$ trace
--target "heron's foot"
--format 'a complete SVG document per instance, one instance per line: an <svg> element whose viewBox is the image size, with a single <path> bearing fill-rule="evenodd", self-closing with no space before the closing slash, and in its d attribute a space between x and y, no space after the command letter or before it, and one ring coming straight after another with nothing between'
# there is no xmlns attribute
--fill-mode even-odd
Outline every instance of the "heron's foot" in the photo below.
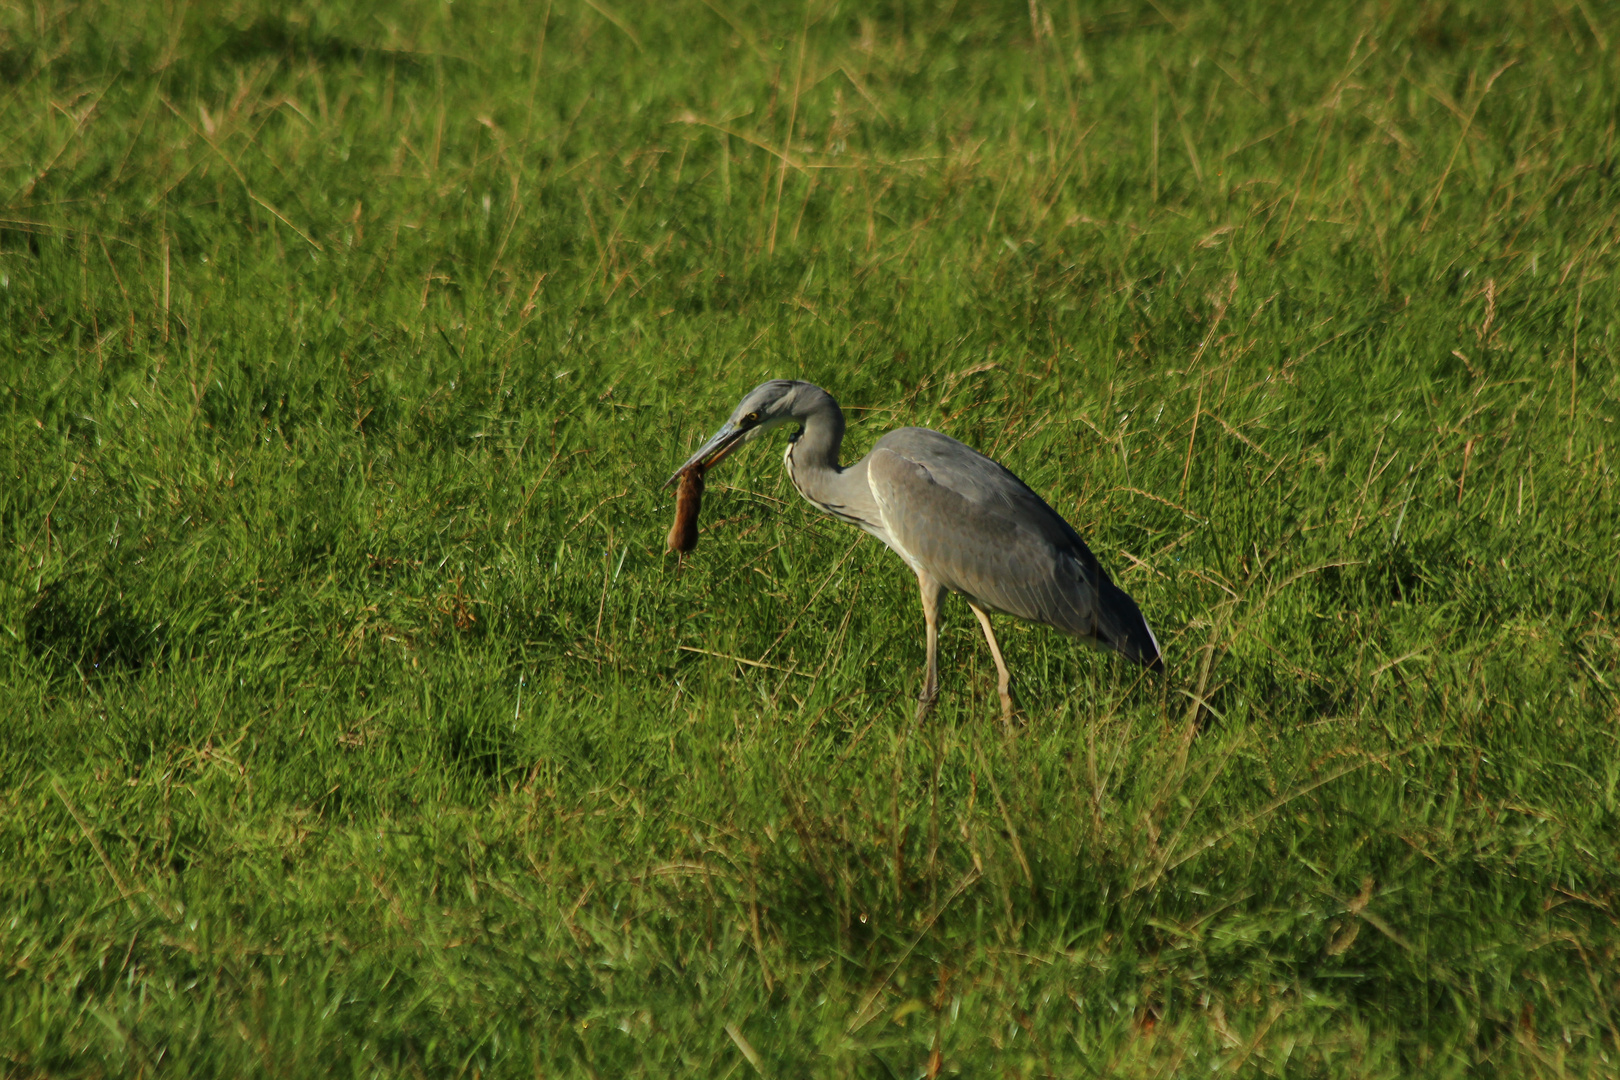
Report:
<svg viewBox="0 0 1620 1080"><path fill-rule="evenodd" d="M938 696L936 688L930 688L919 696L916 715L916 722L920 724L925 721L932 711Z"/></svg>
<svg viewBox="0 0 1620 1080"><path fill-rule="evenodd" d="M1010 732L1014 722L1016 710L1010 688L1010 675L1004 668L999 672L998 687L998 694L1001 706L1001 714L1004 728Z"/></svg>

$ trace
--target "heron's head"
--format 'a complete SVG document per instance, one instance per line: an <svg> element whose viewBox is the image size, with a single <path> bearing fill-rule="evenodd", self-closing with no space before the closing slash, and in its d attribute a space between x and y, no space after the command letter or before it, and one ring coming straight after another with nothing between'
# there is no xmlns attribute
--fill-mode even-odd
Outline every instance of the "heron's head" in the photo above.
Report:
<svg viewBox="0 0 1620 1080"><path fill-rule="evenodd" d="M787 380L772 380L758 386L744 396L723 425L670 478L670 483L689 468L700 464L706 469L712 467L743 443L756 438L775 428L791 424L800 424L815 410L832 400L823 390L809 383Z"/></svg>

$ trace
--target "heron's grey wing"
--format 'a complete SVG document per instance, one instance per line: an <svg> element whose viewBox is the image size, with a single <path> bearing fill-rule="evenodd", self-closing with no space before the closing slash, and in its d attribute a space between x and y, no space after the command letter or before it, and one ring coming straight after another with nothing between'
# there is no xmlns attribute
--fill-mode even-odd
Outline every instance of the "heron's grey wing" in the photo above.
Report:
<svg viewBox="0 0 1620 1080"><path fill-rule="evenodd" d="M906 428L885 435L867 458L867 480L890 534L907 555L947 587L990 609L1045 624L1111 647L1141 664L1155 664L1159 658L1158 646L1134 601L1113 584L1074 529L1010 471L954 439L926 429Z"/></svg>

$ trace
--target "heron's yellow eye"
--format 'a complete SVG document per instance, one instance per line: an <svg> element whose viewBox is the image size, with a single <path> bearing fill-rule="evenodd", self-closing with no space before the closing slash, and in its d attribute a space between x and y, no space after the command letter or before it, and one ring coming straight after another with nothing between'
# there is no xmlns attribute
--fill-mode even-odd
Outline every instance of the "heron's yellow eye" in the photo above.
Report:
<svg viewBox="0 0 1620 1080"><path fill-rule="evenodd" d="M744 417L744 422L748 424L755 424L759 419L759 414L756 412L751 412Z"/></svg>

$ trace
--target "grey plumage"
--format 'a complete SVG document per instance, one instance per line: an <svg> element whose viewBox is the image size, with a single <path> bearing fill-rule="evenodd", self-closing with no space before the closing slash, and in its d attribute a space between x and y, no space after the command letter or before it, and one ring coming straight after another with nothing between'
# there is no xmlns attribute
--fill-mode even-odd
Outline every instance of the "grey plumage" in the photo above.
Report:
<svg viewBox="0 0 1620 1080"><path fill-rule="evenodd" d="M795 488L819 509L872 533L903 558L919 577L927 632L927 662L918 715L925 715L937 694L937 610L943 591L961 594L976 614L996 662L1004 716L1011 716L1010 680L988 617L992 611L1047 625L1153 668L1162 667L1159 646L1133 599L1116 587L1075 530L1009 470L955 439L929 429L909 427L886 433L867 456L844 468L837 461L845 426L842 412L831 395L809 383L780 380L764 383L746 395L726 423L681 469L717 462L739 444L780 426L797 424L783 459Z"/></svg>

